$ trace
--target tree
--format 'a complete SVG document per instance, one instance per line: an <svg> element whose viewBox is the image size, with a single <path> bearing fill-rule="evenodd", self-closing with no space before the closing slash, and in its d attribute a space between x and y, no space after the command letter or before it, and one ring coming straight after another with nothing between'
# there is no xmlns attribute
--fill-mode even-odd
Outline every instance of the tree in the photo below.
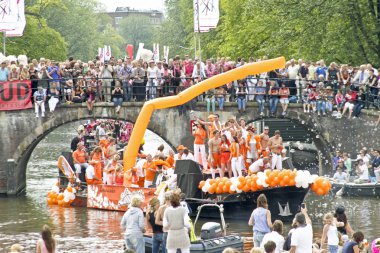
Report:
<svg viewBox="0 0 380 253"><path fill-rule="evenodd" d="M37 17L26 15L26 26L22 37L7 38L7 54L16 56L21 54L25 55L30 59L44 57L51 59L58 60L64 60L67 55L67 44L62 36L57 32L53 29L47 26L46 21L42 18L35 18Z"/></svg>
<svg viewBox="0 0 380 253"><path fill-rule="evenodd" d="M124 18L120 21L118 30L121 35L125 40L126 44L132 44L137 51L139 43L144 43L144 48L148 49L153 47L153 28L148 17L137 15L130 14L130 16Z"/></svg>

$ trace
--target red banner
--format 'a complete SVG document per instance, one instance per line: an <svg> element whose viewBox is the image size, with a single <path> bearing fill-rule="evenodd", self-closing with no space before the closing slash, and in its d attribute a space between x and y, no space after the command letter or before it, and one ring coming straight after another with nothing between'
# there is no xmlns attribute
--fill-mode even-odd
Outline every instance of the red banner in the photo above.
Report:
<svg viewBox="0 0 380 253"><path fill-rule="evenodd" d="M23 81L0 82L0 111L13 110L27 109L32 108L31 95L32 97L31 80L25 80Z"/></svg>

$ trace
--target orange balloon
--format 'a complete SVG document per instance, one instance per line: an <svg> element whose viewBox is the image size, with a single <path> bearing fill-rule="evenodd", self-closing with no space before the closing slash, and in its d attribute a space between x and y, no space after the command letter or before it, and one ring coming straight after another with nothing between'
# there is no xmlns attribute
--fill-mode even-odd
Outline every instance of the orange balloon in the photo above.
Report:
<svg viewBox="0 0 380 253"><path fill-rule="evenodd" d="M243 188L243 191L246 192L250 191L250 185L246 184L245 184Z"/></svg>
<svg viewBox="0 0 380 253"><path fill-rule="evenodd" d="M297 177L297 172L293 171L291 172L290 173L290 177L291 179L295 179L296 175Z"/></svg>
<svg viewBox="0 0 380 253"><path fill-rule="evenodd" d="M273 182L276 186L277 185L280 183L280 179L277 175L275 178L274 176Z"/></svg>
<svg viewBox="0 0 380 253"><path fill-rule="evenodd" d="M287 175L285 175L282 180L285 184L288 184L290 180L289 176Z"/></svg>
<svg viewBox="0 0 380 253"><path fill-rule="evenodd" d="M209 182L210 185L213 185L215 183L215 179L210 179Z"/></svg>
<svg viewBox="0 0 380 253"><path fill-rule="evenodd" d="M53 205L53 200L50 198L48 198L47 201L48 205Z"/></svg>
<svg viewBox="0 0 380 253"><path fill-rule="evenodd" d="M62 206L63 202L63 200L58 200L58 205L61 206Z"/></svg>
<svg viewBox="0 0 380 253"><path fill-rule="evenodd" d="M236 191L232 191L230 188L229 193L230 194L234 194L235 192Z"/></svg>
<svg viewBox="0 0 380 253"><path fill-rule="evenodd" d="M264 187L261 185L257 185L257 189L259 190L263 190Z"/></svg>
<svg viewBox="0 0 380 253"><path fill-rule="evenodd" d="M242 190L244 186L244 184L240 182L237 184L237 188L240 190Z"/></svg>
<svg viewBox="0 0 380 253"><path fill-rule="evenodd" d="M223 188L219 187L217 187L216 190L216 194L222 194L223 192Z"/></svg>
<svg viewBox="0 0 380 253"><path fill-rule="evenodd" d="M275 187L277 184L273 181L272 180L269 184L270 187Z"/></svg>
<svg viewBox="0 0 380 253"><path fill-rule="evenodd" d="M271 175L271 171L269 170L268 169L265 173L268 178L269 176L270 173Z"/></svg>
<svg viewBox="0 0 380 253"><path fill-rule="evenodd" d="M216 190L216 185L214 188L213 186L215 185L210 186L210 187L208 191L208 193L213 194L214 194Z"/></svg>
<svg viewBox="0 0 380 253"><path fill-rule="evenodd" d="M224 193L228 193L230 190L230 186L226 184L223 186L223 191Z"/></svg>
<svg viewBox="0 0 380 253"><path fill-rule="evenodd" d="M67 188L68 192L72 192L73 190L71 186L68 186Z"/></svg>
<svg viewBox="0 0 380 253"><path fill-rule="evenodd" d="M324 195L326 193L322 190L324 189L319 188L316 190L316 194L320 196Z"/></svg>
<svg viewBox="0 0 380 253"><path fill-rule="evenodd" d="M231 181L227 181L225 184L225 185L230 186L232 185L232 182Z"/></svg>
<svg viewBox="0 0 380 253"><path fill-rule="evenodd" d="M218 187L222 189L223 189L223 188L225 184L222 180L221 182L218 183Z"/></svg>
<svg viewBox="0 0 380 253"><path fill-rule="evenodd" d="M63 193L59 193L57 199L58 200L63 200L64 198L64 197Z"/></svg>
<svg viewBox="0 0 380 253"><path fill-rule="evenodd" d="M245 182L245 178L241 176L238 178L238 181L242 183Z"/></svg>
<svg viewBox="0 0 380 253"><path fill-rule="evenodd" d="M290 186L295 186L296 184L295 180L293 178L291 179L290 180L288 184Z"/></svg>
<svg viewBox="0 0 380 253"><path fill-rule="evenodd" d="M200 189L205 185L205 181L201 180L203 181L200 181L198 188Z"/></svg>
<svg viewBox="0 0 380 253"><path fill-rule="evenodd" d="M285 181L283 180L282 181L281 180L279 184L281 187L285 187L286 185Z"/></svg>

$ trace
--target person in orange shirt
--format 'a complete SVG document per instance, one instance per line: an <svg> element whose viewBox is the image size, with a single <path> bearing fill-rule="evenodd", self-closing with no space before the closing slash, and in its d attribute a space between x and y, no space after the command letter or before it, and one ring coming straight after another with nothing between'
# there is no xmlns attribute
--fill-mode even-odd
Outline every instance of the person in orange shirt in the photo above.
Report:
<svg viewBox="0 0 380 253"><path fill-rule="evenodd" d="M169 150L169 154L167 158L166 157L166 161L170 166L170 168L174 168L175 161L174 156L174 152L171 150Z"/></svg>
<svg viewBox="0 0 380 253"><path fill-rule="evenodd" d="M250 167L246 164L248 148L245 138L244 138L241 136L238 137L239 145L239 153L240 151L239 161L240 167L242 171L247 169L245 168Z"/></svg>
<svg viewBox="0 0 380 253"><path fill-rule="evenodd" d="M241 164L239 161L240 152L239 147L239 141L237 137L235 135L233 138L233 142L231 143L230 150L231 151L230 156L229 162L231 162L231 166L233 175L235 177L242 176Z"/></svg>
<svg viewBox="0 0 380 253"><path fill-rule="evenodd" d="M124 181L124 175L123 168L121 167L117 167L116 169L115 184L116 185L123 185ZM131 186L127 184L126 186Z"/></svg>
<svg viewBox="0 0 380 253"><path fill-rule="evenodd" d="M224 177L225 170L226 171L227 171L230 178L232 176L231 167L231 165L229 161L230 157L230 144L226 136L226 135L223 134L221 137L220 149L221 151L221 162L220 177Z"/></svg>
<svg viewBox="0 0 380 253"><path fill-rule="evenodd" d="M103 153L101 148L100 147L96 147L93 151L91 155L91 159L88 163L94 167L94 171L95 179L93 182L93 184L102 184L102 175L104 164Z"/></svg>
<svg viewBox="0 0 380 253"><path fill-rule="evenodd" d="M205 127L199 122L197 122L196 125L197 126L193 131L193 136L195 137L194 144L194 155L195 161L202 161L202 165L204 169L207 169L207 157L205 149L205 140L207 137L207 135Z"/></svg>
<svg viewBox="0 0 380 253"><path fill-rule="evenodd" d="M208 118L208 122L205 122L197 118L198 122L199 122L204 125L208 125L209 139L212 139L214 135L215 134L213 134L215 130L222 131L222 125L220 121L219 120L219 115L217 114L213 114L215 115L209 115Z"/></svg>
<svg viewBox="0 0 380 253"><path fill-rule="evenodd" d="M79 179L80 177L78 176L82 173L81 172L83 166L87 171L87 169L89 165L87 162L88 156L87 152L85 150L83 143L79 142L77 145L77 149L73 152L72 156L75 170L77 178Z"/></svg>
<svg viewBox="0 0 380 253"><path fill-rule="evenodd" d="M164 165L168 167L170 167L170 165L166 162L158 159L154 161L151 155L147 155L146 161L143 166L144 172L145 172L145 176L144 187L147 188L153 184L153 181L156 173L159 169L158 166L160 165Z"/></svg>

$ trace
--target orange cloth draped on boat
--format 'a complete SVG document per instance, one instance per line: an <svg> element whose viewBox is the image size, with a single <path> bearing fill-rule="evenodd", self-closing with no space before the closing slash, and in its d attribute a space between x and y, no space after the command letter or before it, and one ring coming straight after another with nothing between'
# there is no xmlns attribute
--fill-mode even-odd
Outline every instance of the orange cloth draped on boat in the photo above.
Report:
<svg viewBox="0 0 380 253"><path fill-rule="evenodd" d="M95 177L99 178L101 180L95 180L94 179L93 184L102 184L102 176L103 172L102 170L104 165L102 159L102 153L97 152L93 154L92 159L89 163L94 167L94 171Z"/></svg>
<svg viewBox="0 0 380 253"><path fill-rule="evenodd" d="M157 166L162 165L169 167L170 167L170 163L169 165L166 161L158 160L153 160L151 163L147 162L144 163L143 168L145 172L145 180L149 181L153 181L154 179L155 174L157 170Z"/></svg>
<svg viewBox="0 0 380 253"><path fill-rule="evenodd" d="M258 152L259 155L262 151L261 150L261 139L259 135L254 135L254 139L256 140L256 149ZM253 135L249 134L248 133L247 142L248 149L250 149L249 143L250 143L252 136Z"/></svg>

